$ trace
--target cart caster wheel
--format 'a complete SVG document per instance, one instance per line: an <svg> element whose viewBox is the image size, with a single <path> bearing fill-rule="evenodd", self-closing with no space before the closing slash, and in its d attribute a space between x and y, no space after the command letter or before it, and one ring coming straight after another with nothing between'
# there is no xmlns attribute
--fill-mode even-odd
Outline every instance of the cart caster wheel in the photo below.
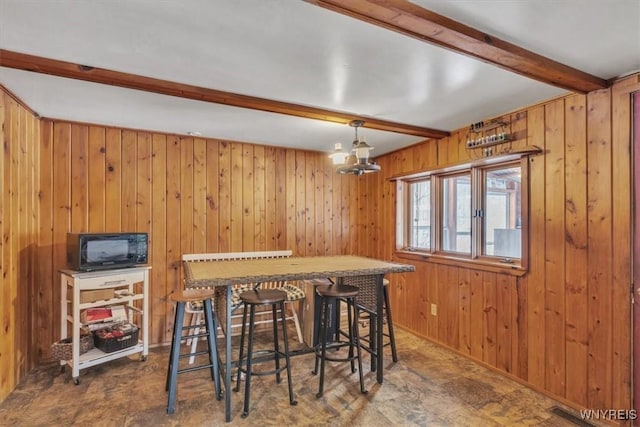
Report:
<svg viewBox="0 0 640 427"><path fill-rule="evenodd" d="M66 366L61 366L60 369L60 373L65 373L66 371Z"/></svg>
<svg viewBox="0 0 640 427"><path fill-rule="evenodd" d="M74 378L73 377L73 381L76 386L80 384L80 381L78 377Z"/></svg>
<svg viewBox="0 0 640 427"><path fill-rule="evenodd" d="M147 356L141 356L140 359L141 362L145 362L147 360Z"/></svg>

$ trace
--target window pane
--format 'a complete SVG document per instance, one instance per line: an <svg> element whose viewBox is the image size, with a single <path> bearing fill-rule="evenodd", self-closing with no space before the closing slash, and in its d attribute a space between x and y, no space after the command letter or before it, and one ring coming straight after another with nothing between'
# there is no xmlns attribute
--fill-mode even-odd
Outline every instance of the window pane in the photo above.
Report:
<svg viewBox="0 0 640 427"><path fill-rule="evenodd" d="M452 176L442 179L442 231L442 250L447 251L471 254L471 197L470 174Z"/></svg>
<svg viewBox="0 0 640 427"><path fill-rule="evenodd" d="M519 166L487 171L485 175L484 225L484 242L483 255L513 258L521 258L521 228L522 222L521 209L521 168Z"/></svg>
<svg viewBox="0 0 640 427"><path fill-rule="evenodd" d="M431 186L429 180L409 184L410 198L409 239L409 247L423 249L431 249Z"/></svg>

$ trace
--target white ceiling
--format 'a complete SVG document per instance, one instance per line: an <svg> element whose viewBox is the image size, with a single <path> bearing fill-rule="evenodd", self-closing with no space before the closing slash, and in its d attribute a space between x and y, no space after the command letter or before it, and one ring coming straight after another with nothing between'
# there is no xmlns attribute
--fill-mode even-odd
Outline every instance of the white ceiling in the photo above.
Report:
<svg viewBox="0 0 640 427"><path fill-rule="evenodd" d="M294 0L188 0L176 1L132 0L76 1L0 0L0 49L219 90L333 110L436 129L451 130L565 93L566 91L444 49L302 1ZM209 137L330 152L335 142L351 143L354 131L345 125L215 104L0 67L0 82L43 117L183 134L193 130ZM554 60L607 80L640 70L640 0L417 0L413 3ZM424 138L364 128L363 133L378 155L418 142Z"/></svg>

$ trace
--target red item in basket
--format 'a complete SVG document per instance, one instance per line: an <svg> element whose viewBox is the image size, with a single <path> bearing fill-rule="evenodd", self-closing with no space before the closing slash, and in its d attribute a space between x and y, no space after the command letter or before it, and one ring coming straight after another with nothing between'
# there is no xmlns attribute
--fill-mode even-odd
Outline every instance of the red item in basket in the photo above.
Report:
<svg viewBox="0 0 640 427"><path fill-rule="evenodd" d="M106 307L101 307L97 308L90 308L86 309L85 316L87 317L83 320L89 322L96 321L112 317L111 309Z"/></svg>

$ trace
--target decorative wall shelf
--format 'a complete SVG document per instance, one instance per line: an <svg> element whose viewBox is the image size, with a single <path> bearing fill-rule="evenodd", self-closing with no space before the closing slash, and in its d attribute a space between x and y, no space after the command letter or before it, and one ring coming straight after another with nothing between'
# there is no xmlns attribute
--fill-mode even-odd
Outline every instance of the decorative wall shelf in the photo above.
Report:
<svg viewBox="0 0 640 427"><path fill-rule="evenodd" d="M475 140L469 139L467 142L467 149L480 148L484 148L513 141L512 136L505 133L500 133L502 134L491 135L487 137L483 137Z"/></svg>
<svg viewBox="0 0 640 427"><path fill-rule="evenodd" d="M484 122L479 122L475 123L470 126L470 135L467 140L466 145L467 149L485 148L513 141L513 136L504 131L497 131L509 125L509 123L499 120L493 120L486 123ZM493 133L487 133L493 131Z"/></svg>
<svg viewBox="0 0 640 427"><path fill-rule="evenodd" d="M509 123L499 120L493 120L486 123L482 122L475 123L470 126L470 132L477 133L489 131L493 130L498 128L507 126Z"/></svg>

